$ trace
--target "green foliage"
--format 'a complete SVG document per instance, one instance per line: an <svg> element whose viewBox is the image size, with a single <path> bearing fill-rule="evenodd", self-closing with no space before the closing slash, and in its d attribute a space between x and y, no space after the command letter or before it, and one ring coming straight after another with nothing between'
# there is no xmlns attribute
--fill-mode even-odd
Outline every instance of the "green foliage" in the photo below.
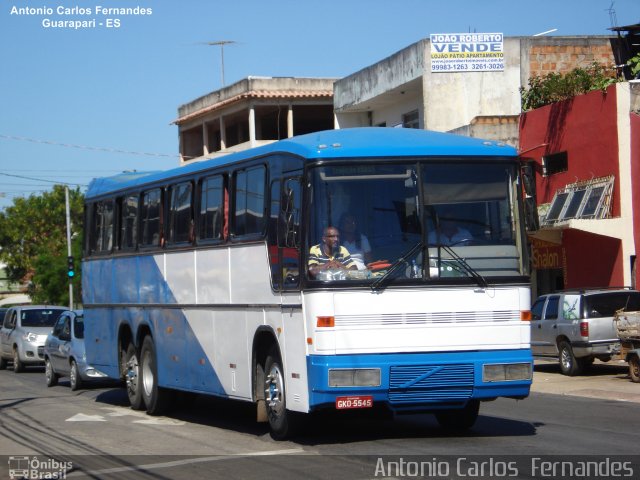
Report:
<svg viewBox="0 0 640 480"><path fill-rule="evenodd" d="M68 305L68 279L66 273L67 243L66 228L65 187L56 184L52 191L15 199L13 205L0 212L0 260L6 264L7 275L10 281L21 284L29 284L29 291L34 302ZM69 191L72 234L72 249L78 268L80 264L83 208L83 196L77 188ZM74 285L79 285L79 274L74 280ZM78 288L74 287L74 295Z"/></svg>
<svg viewBox="0 0 640 480"><path fill-rule="evenodd" d="M610 85L619 81L615 74L615 70L595 61L589 68L576 68L565 74L557 73L550 73L542 77L533 75L528 82L529 88L520 87L522 110L527 111L557 102L569 99L575 96L599 89L603 91Z"/></svg>
<svg viewBox="0 0 640 480"><path fill-rule="evenodd" d="M627 61L627 65L629 65L631 70L632 77L635 78L639 78L640 74L640 54L638 54Z"/></svg>

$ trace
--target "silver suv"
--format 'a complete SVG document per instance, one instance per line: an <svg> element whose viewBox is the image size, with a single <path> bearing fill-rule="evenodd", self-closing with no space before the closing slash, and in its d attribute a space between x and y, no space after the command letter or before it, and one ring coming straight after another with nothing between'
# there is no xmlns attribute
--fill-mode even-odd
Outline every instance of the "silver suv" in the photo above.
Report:
<svg viewBox="0 0 640 480"><path fill-rule="evenodd" d="M596 359L607 361L620 352L620 344L613 319L617 310L629 311L640 310L640 291L625 289L599 289L597 290L580 290L559 292L540 296L532 306L531 337L531 348L534 356L551 356L559 359L560 369L563 374L571 376L578 375Z"/></svg>
<svg viewBox="0 0 640 480"><path fill-rule="evenodd" d="M29 306L10 307L5 314L0 333L0 369L5 369L8 361L12 361L14 372L21 372L26 364L43 364L44 360L43 351L45 341L59 316L67 308L58 306Z"/></svg>

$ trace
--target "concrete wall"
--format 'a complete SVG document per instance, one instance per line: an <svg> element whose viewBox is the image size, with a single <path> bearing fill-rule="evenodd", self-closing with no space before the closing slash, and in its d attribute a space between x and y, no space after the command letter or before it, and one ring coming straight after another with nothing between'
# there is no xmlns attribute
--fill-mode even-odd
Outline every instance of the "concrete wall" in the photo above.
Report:
<svg viewBox="0 0 640 480"><path fill-rule="evenodd" d="M401 123L401 115L416 108L420 110L421 128L443 131L457 130L469 125L478 117L519 115L521 111L520 86L527 86L531 75L543 76L552 72L565 72L579 66L586 67L595 62L615 64L609 37L506 37L504 41L505 69L500 72L468 72L460 73L440 72L432 73L430 61L430 41L426 39L409 46L393 55L336 82L334 86L334 104L337 126L343 128L358 126L376 125L385 122L389 127ZM513 139L513 131L509 130L503 140L511 144Z"/></svg>
<svg viewBox="0 0 640 480"><path fill-rule="evenodd" d="M337 114L352 111L363 111L362 104L421 77L424 70L424 55L426 40L423 40L409 46L393 55L335 82L334 87L334 108Z"/></svg>
<svg viewBox="0 0 640 480"><path fill-rule="evenodd" d="M634 285L636 289L640 288L640 265L638 264L637 255L640 250L640 82L635 83L630 83L630 91L631 111L627 114L629 115L630 137L630 181L631 195L632 217L632 232L634 232L634 241L636 260L632 273L634 280Z"/></svg>
<svg viewBox="0 0 640 480"><path fill-rule="evenodd" d="M182 105L178 109L178 117L181 118L187 115L193 114L201 110L250 92L271 92L276 93L285 91L294 94L298 92L332 91L335 79L331 78L307 78L285 77L248 77L233 84L215 91Z"/></svg>
<svg viewBox="0 0 640 480"><path fill-rule="evenodd" d="M519 88L521 75L520 68L521 59L520 38L504 38L505 70L500 72L473 72L455 73L441 72L431 73L430 62L426 61L423 83L423 90L425 94L425 129L441 131L449 131L471 123L474 117L496 115L516 115L520 113L521 107ZM430 46L428 41L425 46L425 56L429 58Z"/></svg>

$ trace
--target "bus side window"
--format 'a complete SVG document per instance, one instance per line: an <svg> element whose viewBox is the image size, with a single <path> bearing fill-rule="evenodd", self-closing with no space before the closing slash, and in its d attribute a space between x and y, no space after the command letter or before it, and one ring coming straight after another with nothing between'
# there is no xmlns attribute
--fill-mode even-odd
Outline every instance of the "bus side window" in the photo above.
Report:
<svg viewBox="0 0 640 480"><path fill-rule="evenodd" d="M169 208L168 223L169 221L168 244L188 243L193 241L193 224L192 193L193 189L191 181L173 185L169 190Z"/></svg>
<svg viewBox="0 0 640 480"><path fill-rule="evenodd" d="M265 224L265 190L266 170L264 166L260 165L243 171L238 171L235 177L234 218L234 230L233 232L235 236L253 235L263 233Z"/></svg>
<svg viewBox="0 0 640 480"><path fill-rule="evenodd" d="M217 240L221 239L223 230L224 203L224 178L221 174L202 180L200 191L201 192L198 237L201 240Z"/></svg>
<svg viewBox="0 0 640 480"><path fill-rule="evenodd" d="M133 250L137 245L138 223L138 203L139 199L137 193L120 199L120 220L119 225L120 231L119 244L119 248L123 250Z"/></svg>
<svg viewBox="0 0 640 480"><path fill-rule="evenodd" d="M161 246L162 232L161 233L162 223L161 200L162 196L160 187L143 193L142 198L142 205L140 210L141 226L141 245L146 247L157 246Z"/></svg>
<svg viewBox="0 0 640 480"><path fill-rule="evenodd" d="M103 253L111 251L113 244L114 214L113 200L104 200L94 203L92 207L91 225L90 232L90 253Z"/></svg>

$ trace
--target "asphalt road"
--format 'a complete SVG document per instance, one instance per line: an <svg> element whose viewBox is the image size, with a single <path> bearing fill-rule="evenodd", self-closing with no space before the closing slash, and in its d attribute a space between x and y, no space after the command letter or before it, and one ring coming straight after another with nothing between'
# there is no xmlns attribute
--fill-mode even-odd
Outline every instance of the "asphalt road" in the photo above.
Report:
<svg viewBox="0 0 640 480"><path fill-rule="evenodd" d="M636 479L640 476L640 403L624 399L608 398L616 393L611 387L624 385L625 394L640 396L640 385L631 383L621 365L597 366L590 376L571 378L561 376L553 363L544 362L536 367L533 394L523 401L502 399L482 405L478 422L469 433L458 435L444 433L430 414L383 418L365 414L322 414L313 418L303 436L292 441L276 442L270 438L266 425L255 423L255 412L250 405L200 396L182 405L168 417L151 417L128 408L124 390L108 383L72 393L65 380L53 388L46 388L42 369L33 369L17 375L10 371L0 371L0 478L8 478L8 467L19 465L19 458L27 458L39 471L58 466L54 462L70 462L72 467L64 470L65 478L261 478L275 477L286 479L410 478L431 468L432 478L528 478L532 471L537 478L551 478L531 463L535 457L550 458L551 465L560 460L577 461L589 456L609 468L615 460L630 469ZM608 394L600 398L593 398L597 389ZM581 383L581 388L571 390L567 385ZM581 390L591 391L591 396L575 393ZM554 393L541 392L553 385ZM477 470L475 464L484 465L484 471Z"/></svg>

